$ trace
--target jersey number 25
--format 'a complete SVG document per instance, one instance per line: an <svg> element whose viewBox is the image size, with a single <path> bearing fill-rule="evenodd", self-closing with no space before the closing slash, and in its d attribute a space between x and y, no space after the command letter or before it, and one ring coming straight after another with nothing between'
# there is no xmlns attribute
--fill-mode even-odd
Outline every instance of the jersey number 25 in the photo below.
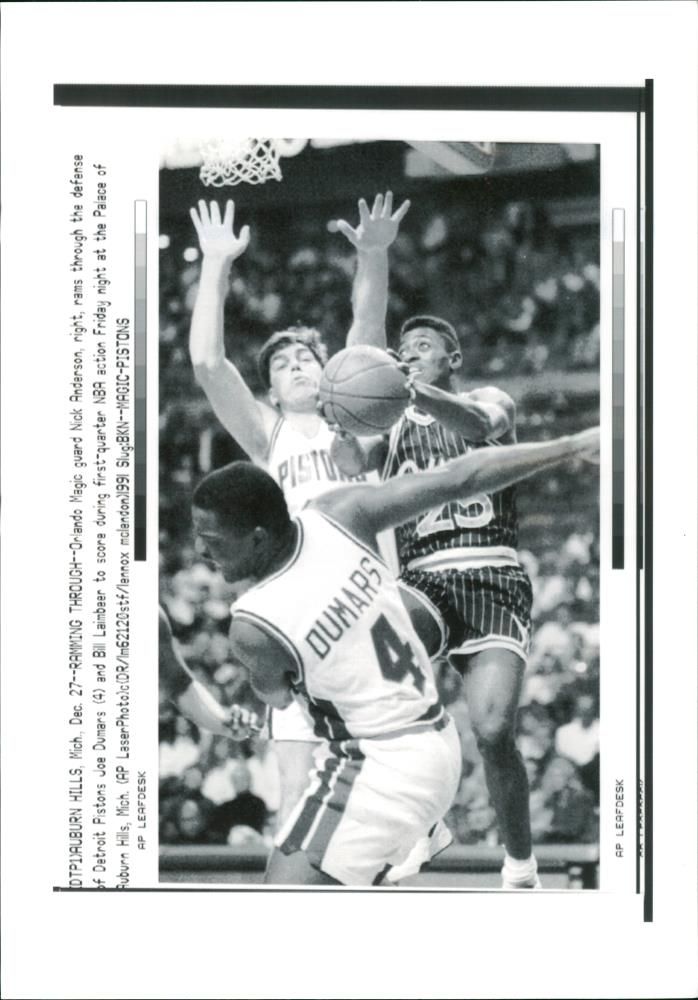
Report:
<svg viewBox="0 0 698 1000"><path fill-rule="evenodd" d="M494 515L493 505L490 496L483 493L469 498L467 502L458 501L449 503L439 508L434 508L420 519L416 528L417 537L423 538L436 533L455 530L457 528L468 530L483 527L490 523ZM475 512L471 512L473 507L480 508Z"/></svg>

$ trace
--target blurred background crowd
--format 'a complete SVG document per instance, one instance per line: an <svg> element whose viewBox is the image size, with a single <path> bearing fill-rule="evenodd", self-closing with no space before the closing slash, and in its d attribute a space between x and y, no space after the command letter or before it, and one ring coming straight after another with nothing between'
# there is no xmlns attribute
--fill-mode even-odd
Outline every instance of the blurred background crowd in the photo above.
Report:
<svg viewBox="0 0 698 1000"><path fill-rule="evenodd" d="M496 383L517 401L519 440L537 440L579 430L599 420L599 278L598 161L519 173L453 180L446 178L394 191L413 202L390 254L389 339L393 344L402 320L416 313L432 312L453 322L462 341L464 387ZM599 747L599 627L598 473L592 465L568 463L519 487L520 557L532 579L535 597L533 641L519 717L519 745L529 773L534 841L594 843L598 835ZM244 454L218 425L192 376L187 341L200 264L195 236L187 215L191 183L161 199L160 476L161 596L188 665L226 705L250 696L243 672L230 657L226 640L231 596L223 580L195 558L189 512L192 488L203 473ZM320 329L332 353L342 347L350 321L354 251L341 235L327 232L327 220L341 216L357 222L356 198L389 186L364 187L356 180L356 197L296 200L284 181L268 198L246 206L247 192L235 192L239 224L250 223L253 238L245 255L234 265L225 313L226 349L255 391L261 394L255 363L258 347L273 331L299 321ZM261 737L239 744L199 732L165 701L160 716L160 834L162 843L270 843L278 801L278 777L273 746ZM464 766L460 790L447 820L458 842L497 844L497 833L458 675L444 663L437 665L440 690L461 732Z"/></svg>

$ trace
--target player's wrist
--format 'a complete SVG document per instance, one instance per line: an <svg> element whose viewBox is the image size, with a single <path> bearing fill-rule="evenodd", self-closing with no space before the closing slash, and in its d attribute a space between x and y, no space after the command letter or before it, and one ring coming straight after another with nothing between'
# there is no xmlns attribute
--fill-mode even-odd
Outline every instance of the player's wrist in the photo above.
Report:
<svg viewBox="0 0 698 1000"><path fill-rule="evenodd" d="M208 275L217 280L221 277L227 277L234 261L236 257L229 255L223 255L219 252L210 252L202 251L202 260L201 273L202 279Z"/></svg>
<svg viewBox="0 0 698 1000"><path fill-rule="evenodd" d="M432 387L427 384L415 380L413 376L408 376L407 386L410 393L410 399L411 403L425 410L425 412L429 412L429 404L433 402L435 394L432 391Z"/></svg>
<svg viewBox="0 0 698 1000"><path fill-rule="evenodd" d="M388 245L363 245L359 243L357 246L357 250L359 254L367 258L374 258L387 257Z"/></svg>
<svg viewBox="0 0 698 1000"><path fill-rule="evenodd" d="M198 725L213 732L224 732L227 721L227 714L224 708L220 705L209 691L198 680L193 680L184 691L178 696L177 701L178 708Z"/></svg>
<svg viewBox="0 0 698 1000"><path fill-rule="evenodd" d="M335 435L330 448L331 457L342 473L346 475L358 475L366 471L366 454L359 440L352 434L338 427L334 427Z"/></svg>

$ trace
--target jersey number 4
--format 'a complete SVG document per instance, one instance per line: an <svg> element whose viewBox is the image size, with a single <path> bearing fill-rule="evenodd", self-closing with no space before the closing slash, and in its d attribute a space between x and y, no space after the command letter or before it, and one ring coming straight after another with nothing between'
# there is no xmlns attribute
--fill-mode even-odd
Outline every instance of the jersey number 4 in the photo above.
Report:
<svg viewBox="0 0 698 1000"><path fill-rule="evenodd" d="M491 498L484 493L473 495L466 504L460 501L452 502L441 507L434 508L419 520L416 529L417 536L423 538L436 533L455 530L457 528L468 530L486 526L493 519L494 511ZM480 508L476 512L472 512L473 507Z"/></svg>
<svg viewBox="0 0 698 1000"><path fill-rule="evenodd" d="M377 659L382 673L385 678L392 681L400 682L410 673L419 692L423 694L425 683L425 678L415 659L413 650L408 642L403 642L392 627L385 615L381 614L371 628L371 633Z"/></svg>

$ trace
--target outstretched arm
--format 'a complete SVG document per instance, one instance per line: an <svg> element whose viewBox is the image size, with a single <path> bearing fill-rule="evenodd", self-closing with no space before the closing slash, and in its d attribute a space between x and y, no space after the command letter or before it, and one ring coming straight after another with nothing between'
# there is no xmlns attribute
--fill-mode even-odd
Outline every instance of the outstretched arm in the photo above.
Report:
<svg viewBox="0 0 698 1000"><path fill-rule="evenodd" d="M336 220L329 224L330 231L340 231L357 250L357 264L352 293L353 321L347 337L347 346L366 344L386 348L386 319L388 296L388 248L396 238L400 223L410 207L410 202L406 201L393 213L393 195L389 190L385 196L378 194L370 211L365 199L360 199L358 206L360 220L358 226L353 227L345 220Z"/></svg>
<svg viewBox="0 0 698 1000"><path fill-rule="evenodd" d="M237 740L245 739L252 729L258 728L254 715L238 706L224 708L204 686L192 676L178 649L166 613L159 607L159 681L167 696L187 718L191 719L199 728Z"/></svg>
<svg viewBox="0 0 698 1000"><path fill-rule="evenodd" d="M347 336L347 346L369 345L386 348L386 321L388 294L388 249L396 237L400 223L411 205L407 200L393 213L393 195L389 190L385 196L378 194L370 211L364 198L358 204L360 221L358 226L353 227L345 220L333 220L327 225L331 232L341 231L357 250L357 263L352 292L353 322ZM352 476L381 467L384 450L380 444L363 442L334 426L335 436L332 447L333 460L344 474Z"/></svg>
<svg viewBox="0 0 698 1000"><path fill-rule="evenodd" d="M233 261L244 252L249 242L249 228L244 226L237 237L234 232L234 204L232 200L227 201L223 220L217 202L212 201L208 207L202 199L197 208L190 210L203 256L200 281L192 317L189 348L195 375L221 423L252 458L259 461L266 457L269 438L275 419L273 412L259 404L235 366L225 357L223 315L230 271Z"/></svg>
<svg viewBox="0 0 698 1000"><path fill-rule="evenodd" d="M599 451L599 428L594 428L575 435L541 443L512 445L479 449L453 460L434 470L396 478L374 487L361 486L323 495L314 503L370 544L377 532L393 527L443 504L456 500L464 501L478 493L493 493L574 456L593 458Z"/></svg>
<svg viewBox="0 0 698 1000"><path fill-rule="evenodd" d="M414 381L412 385L414 404L437 420L448 429L463 435L470 441L478 442L510 436L514 440L515 422L515 405L512 399L501 390L491 387L479 389L466 394L457 394L445 391L437 387Z"/></svg>

